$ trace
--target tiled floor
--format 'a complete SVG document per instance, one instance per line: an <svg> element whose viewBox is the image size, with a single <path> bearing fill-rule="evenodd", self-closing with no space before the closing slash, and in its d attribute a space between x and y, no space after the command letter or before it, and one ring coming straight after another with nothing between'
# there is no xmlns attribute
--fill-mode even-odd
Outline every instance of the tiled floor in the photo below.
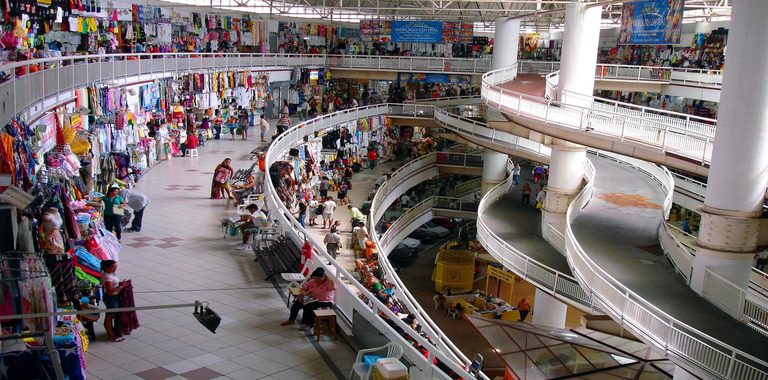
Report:
<svg viewBox="0 0 768 380"><path fill-rule="evenodd" d="M156 165L143 176L136 189L150 196L151 202L146 210L142 232L122 235L124 246L117 275L134 280L136 306L182 304L204 299L224 320L215 335L205 330L192 315L192 307L138 312L141 327L123 342L107 344L102 324L96 326L97 339L91 343L86 356L89 379L297 379L338 379L347 376L355 354L343 339L314 341L294 326L282 327L278 324L288 316L281 288L279 293L271 282L264 281L265 276L258 264L253 261L253 252L233 250L238 240L223 239L219 222L220 218L236 213L230 200L209 200L212 169L226 157L231 157L235 169L250 166L249 155L256 141L208 141L197 158L178 158Z"/></svg>

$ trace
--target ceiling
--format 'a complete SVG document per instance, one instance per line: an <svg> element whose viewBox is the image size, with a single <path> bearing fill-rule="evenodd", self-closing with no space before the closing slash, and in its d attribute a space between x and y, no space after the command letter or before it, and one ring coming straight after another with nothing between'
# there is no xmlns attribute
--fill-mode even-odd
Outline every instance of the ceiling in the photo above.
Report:
<svg viewBox="0 0 768 380"><path fill-rule="evenodd" d="M318 19L333 22L348 22L355 23L362 19L448 20L454 21L475 22L477 26L491 26L494 19L498 17L506 17L523 18L523 28L541 30L561 29L563 21L565 5L575 1L563 0L365 0L170 0L175 3L261 14L265 18L288 18ZM730 15L730 6L733 0L686 0L685 5L687 22L721 19ZM587 0L583 3L599 5L603 7L603 24L608 25L618 25L621 14L622 2L629 1L611 0Z"/></svg>

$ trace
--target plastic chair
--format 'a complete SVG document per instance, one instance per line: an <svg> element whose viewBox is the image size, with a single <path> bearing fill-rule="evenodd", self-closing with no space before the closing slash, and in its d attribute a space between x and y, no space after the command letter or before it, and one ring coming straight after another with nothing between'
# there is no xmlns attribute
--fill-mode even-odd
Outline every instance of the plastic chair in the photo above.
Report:
<svg viewBox="0 0 768 380"><path fill-rule="evenodd" d="M186 149L185 151L185 155L187 155L190 157L199 157L198 149L196 148L192 149Z"/></svg>
<svg viewBox="0 0 768 380"><path fill-rule="evenodd" d="M366 380L370 378L373 366L366 366L364 362L364 355L369 354L378 353L376 352L387 353L383 357L399 359L402 357L403 352L403 348L398 344L390 342L384 346L367 349L365 349L358 351L357 356L350 372L350 380L355 375L361 379Z"/></svg>

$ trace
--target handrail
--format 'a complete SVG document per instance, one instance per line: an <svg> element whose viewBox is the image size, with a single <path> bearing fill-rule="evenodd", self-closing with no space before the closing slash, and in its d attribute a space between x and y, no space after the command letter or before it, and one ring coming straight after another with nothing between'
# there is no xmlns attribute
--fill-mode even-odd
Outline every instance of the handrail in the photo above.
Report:
<svg viewBox="0 0 768 380"><path fill-rule="evenodd" d="M266 188L265 197L272 215L276 215L276 219L288 236L299 244L306 239L314 246L319 256L317 264L324 265L322 261L330 261L330 267L334 271L337 282L342 278L350 279L350 286L366 296L368 304L372 306L376 312L373 317L365 316L373 321L377 321L376 313L381 313L405 331L409 331L409 327L376 298L364 287L353 279L350 273L332 259L325 249L324 245L317 241L304 230L277 196L271 181L265 181ZM302 144L304 136L312 136L318 132L351 119L385 113L389 110L390 105L384 105L367 106L337 112L319 117L296 125L275 139L268 150L266 156L266 163L268 167L286 155L289 148L297 144ZM433 373L440 373L432 364L432 359L436 357L462 377L471 377L463 366L469 363L468 359L459 352L458 356L450 357L445 353L417 334L411 334L412 338L429 351L429 357L425 357L411 346L406 346L406 350L409 354L409 359L423 367L431 368ZM345 302L351 302L353 307L364 307L370 315L370 308L353 294L345 295L350 289L342 285L337 291L337 295L341 295ZM345 305L340 305L342 313L351 320L352 315L350 310L344 310ZM458 353L449 350L452 356ZM387 326L381 321L380 326ZM389 327L383 327L388 331ZM457 361L462 365L457 365Z"/></svg>
<svg viewBox="0 0 768 380"><path fill-rule="evenodd" d="M674 318L638 295L615 279L592 261L580 245L572 229L572 223L582 208L586 206L592 195L594 182L594 168L588 160L585 175L587 183L569 206L566 213L566 250L568 261L581 285L588 291L603 305L603 309L616 320L628 325L641 337L648 342L665 351L668 355L693 365L716 377L726 379L743 379L768 378L768 372L758 367L768 368L768 364L755 357L707 335L688 325Z"/></svg>
<svg viewBox="0 0 768 380"><path fill-rule="evenodd" d="M482 198L478 210L477 227L477 234L478 238L488 252L506 267L544 291L571 301L570 303L586 311L595 311L595 306L589 294L584 291L574 277L554 269L522 253L492 231L483 219L483 213L508 190L512 179L511 172L515 165L508 159L506 168L509 174L505 180L495 186Z"/></svg>
<svg viewBox="0 0 768 380"><path fill-rule="evenodd" d="M613 110L594 108L596 103L594 99L586 96L581 99L593 99L589 107L581 105L568 104L567 93L564 101L556 101L529 95L503 88L497 85L513 79L516 73L516 66L508 68L492 71L483 75L481 93L486 104L507 113L512 113L544 122L546 124L572 130L608 135L621 140L630 139L636 143L641 143L665 152L670 152L705 163L709 162L714 138L688 128L692 122L687 121L682 125L671 116L658 116L664 111L658 111L651 115L642 112L638 116L616 105Z"/></svg>

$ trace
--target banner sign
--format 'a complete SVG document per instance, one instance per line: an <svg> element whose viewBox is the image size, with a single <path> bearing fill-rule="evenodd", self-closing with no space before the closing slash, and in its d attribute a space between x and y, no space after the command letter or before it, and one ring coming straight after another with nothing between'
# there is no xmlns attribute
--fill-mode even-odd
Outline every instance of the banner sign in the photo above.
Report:
<svg viewBox="0 0 768 380"><path fill-rule="evenodd" d="M623 3L622 20L619 39L619 44L639 44L654 45L679 44L681 39L684 0L644 0L631 3Z"/></svg>
<svg viewBox="0 0 768 380"><path fill-rule="evenodd" d="M428 43L442 43L443 39L443 23L440 21L391 21L391 30L392 42L405 42Z"/></svg>

